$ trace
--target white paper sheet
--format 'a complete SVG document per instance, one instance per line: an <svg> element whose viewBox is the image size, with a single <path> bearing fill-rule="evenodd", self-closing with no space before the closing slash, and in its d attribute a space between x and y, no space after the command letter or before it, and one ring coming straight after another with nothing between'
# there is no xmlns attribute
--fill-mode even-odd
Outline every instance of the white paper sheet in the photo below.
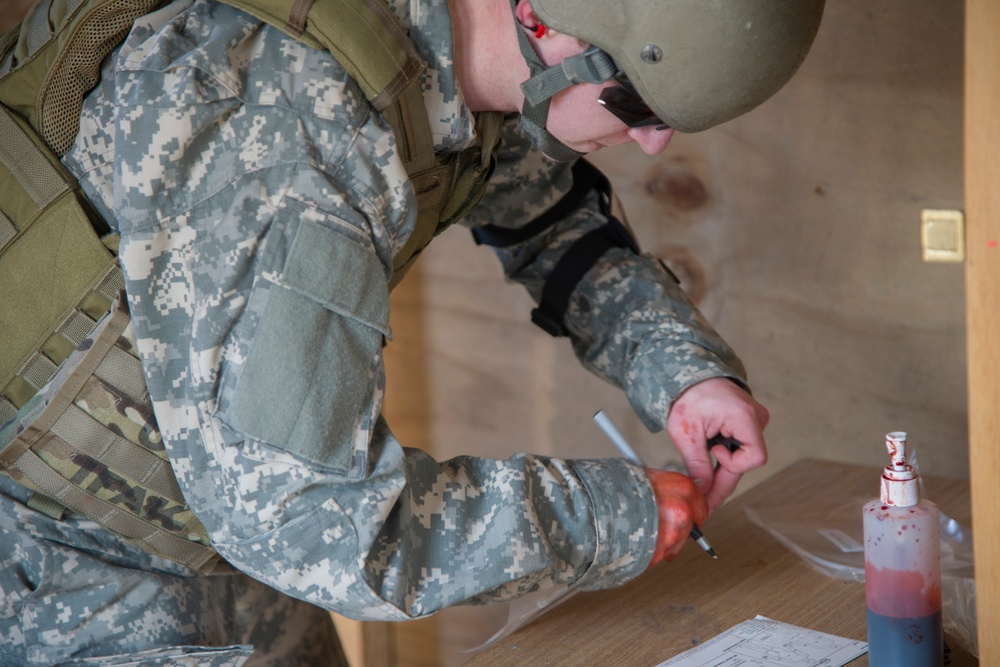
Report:
<svg viewBox="0 0 1000 667"><path fill-rule="evenodd" d="M791 667L840 667L868 651L866 643L775 621L762 616L739 624L696 647L661 663L656 667Z"/></svg>

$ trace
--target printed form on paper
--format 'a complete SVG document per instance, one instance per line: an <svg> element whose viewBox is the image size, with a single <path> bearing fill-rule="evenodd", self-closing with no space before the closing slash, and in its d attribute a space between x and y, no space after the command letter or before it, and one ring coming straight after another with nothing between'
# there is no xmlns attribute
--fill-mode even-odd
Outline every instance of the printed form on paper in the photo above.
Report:
<svg viewBox="0 0 1000 667"><path fill-rule="evenodd" d="M762 616L739 624L696 647L657 665L657 667L817 667L841 667L867 651L866 643L775 621Z"/></svg>

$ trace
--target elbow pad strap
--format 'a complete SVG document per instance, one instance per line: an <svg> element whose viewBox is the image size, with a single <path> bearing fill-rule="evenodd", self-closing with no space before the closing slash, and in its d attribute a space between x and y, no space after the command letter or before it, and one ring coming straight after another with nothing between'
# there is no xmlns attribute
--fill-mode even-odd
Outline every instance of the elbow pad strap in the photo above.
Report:
<svg viewBox="0 0 1000 667"><path fill-rule="evenodd" d="M627 248L638 254L638 248L632 236L621 222L609 215L608 223L587 233L571 245L553 269L545 283L539 305L531 313L531 321L554 337L568 335L564 322L564 318L570 297L581 279L596 263L605 252L612 248Z"/></svg>
<svg viewBox="0 0 1000 667"><path fill-rule="evenodd" d="M524 226L516 228L508 228L495 225L485 225L471 230L476 244L502 248L518 244L540 234L578 208L584 199L592 190L597 189L610 197L610 184L605 175L585 160L581 159L574 163L572 170L573 183L571 189L553 206Z"/></svg>
<svg viewBox="0 0 1000 667"><path fill-rule="evenodd" d="M627 248L638 254L638 245L628 228L611 213L612 190L609 180L602 172L585 160L580 159L572 166L573 184L570 190L550 209L524 226L514 229L489 224L472 230L476 243L504 248L525 241L545 231L580 207L585 197L595 190L599 193L600 211L607 220L606 224L583 235L567 249L546 280L539 305L531 313L532 322L553 336L565 336L568 332L565 327L564 316L572 293L581 279L608 249L615 248Z"/></svg>

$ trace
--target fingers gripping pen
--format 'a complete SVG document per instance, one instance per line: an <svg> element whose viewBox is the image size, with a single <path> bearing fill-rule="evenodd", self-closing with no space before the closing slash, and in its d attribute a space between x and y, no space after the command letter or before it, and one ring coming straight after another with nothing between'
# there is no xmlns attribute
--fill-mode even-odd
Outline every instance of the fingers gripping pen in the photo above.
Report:
<svg viewBox="0 0 1000 667"><path fill-rule="evenodd" d="M631 447L602 409L596 413L593 418L596 422L624 456L637 465L647 467L642 460ZM693 526L690 533L691 538L695 540L698 545L711 556L717 560L717 554L697 526ZM729 442L724 442L721 435L709 440L709 447L718 444L724 444L733 451L740 446L739 442L731 438L726 438Z"/></svg>

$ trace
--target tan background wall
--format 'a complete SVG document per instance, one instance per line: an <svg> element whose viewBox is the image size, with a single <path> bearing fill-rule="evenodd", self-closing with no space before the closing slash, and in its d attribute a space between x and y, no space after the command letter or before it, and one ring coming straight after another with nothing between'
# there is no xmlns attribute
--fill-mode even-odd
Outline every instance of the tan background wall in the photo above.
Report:
<svg viewBox="0 0 1000 667"><path fill-rule="evenodd" d="M816 46L790 87L751 114L709 132L676 137L664 155L650 158L633 147L606 150L593 158L615 181L643 247L668 259L701 297L700 307L745 359L757 396L772 409L770 471L807 453L881 464L885 431L908 430L921 455L920 464L946 474L967 476L963 276L961 264L930 264L920 260L920 209L962 207L962 4L946 2L838 2L829 3ZM597 408L608 408L652 462L672 455L663 435L646 435L618 393L579 369L565 341L552 339L526 321L530 302L516 287L504 287L486 249L472 247L464 230L453 230L431 248L425 260L424 318L432 448L439 457L474 451L500 456L527 449L563 455L609 455L609 445L588 419Z"/></svg>
<svg viewBox="0 0 1000 667"><path fill-rule="evenodd" d="M885 456L881 438L887 430L906 429L920 453L920 465L946 475L967 476L963 269L961 264L925 263L920 256L920 209L962 208L962 4L946 2L869 2L840 0L829 4L816 45L793 82L776 97L743 118L698 135L677 135L665 154L650 158L633 147L612 148L592 158L613 178L644 248L663 255L700 299L700 307L745 359L756 394L773 412L768 434L772 463L748 484L803 455L817 455L881 465ZM611 448L589 419L596 409L607 408L652 462L673 456L665 435L647 435L617 391L579 369L566 342L550 338L526 320L532 304L516 287L505 286L489 251L472 245L465 230L453 229L441 237L423 258L421 361L427 369L428 446L441 458L467 452L502 457L525 449L567 456L610 456Z"/></svg>

